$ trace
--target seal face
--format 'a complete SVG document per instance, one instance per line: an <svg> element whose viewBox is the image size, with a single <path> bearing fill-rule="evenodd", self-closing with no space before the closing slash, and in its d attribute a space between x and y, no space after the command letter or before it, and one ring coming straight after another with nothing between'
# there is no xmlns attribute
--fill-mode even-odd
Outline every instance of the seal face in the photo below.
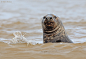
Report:
<svg viewBox="0 0 86 59"><path fill-rule="evenodd" d="M68 37L66 33L63 25L60 19L58 19L60 18L52 14L47 14L47 15L43 17L42 21L43 35L43 42L46 43L52 42L53 43L60 42L64 42L73 43Z"/></svg>

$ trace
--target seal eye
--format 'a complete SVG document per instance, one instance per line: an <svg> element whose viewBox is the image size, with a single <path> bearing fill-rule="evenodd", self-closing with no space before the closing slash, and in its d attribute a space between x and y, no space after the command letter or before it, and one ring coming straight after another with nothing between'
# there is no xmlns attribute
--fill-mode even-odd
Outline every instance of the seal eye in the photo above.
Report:
<svg viewBox="0 0 86 59"><path fill-rule="evenodd" d="M43 19L47 18L45 17L44 15Z"/></svg>
<svg viewBox="0 0 86 59"><path fill-rule="evenodd" d="M58 17L54 16L55 19Z"/></svg>

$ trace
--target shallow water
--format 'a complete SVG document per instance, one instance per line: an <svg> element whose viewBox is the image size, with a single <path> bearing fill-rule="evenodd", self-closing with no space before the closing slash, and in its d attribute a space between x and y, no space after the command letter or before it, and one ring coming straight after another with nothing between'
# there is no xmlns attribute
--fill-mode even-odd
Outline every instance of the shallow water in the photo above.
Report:
<svg viewBox="0 0 86 59"><path fill-rule="evenodd" d="M85 45L86 45L85 41L86 43L86 0L71 0L73 1L65 0L33 0L4 0L0 0L0 42L0 59L25 59L23 58L29 59L27 58L34 59L48 59L46 58L53 59L61 58L68 59L77 59L86 58L85 55L86 49ZM16 31L21 31L24 35L25 33L25 38L27 38L27 40L37 41L38 43L42 43L43 39L42 36L43 38L41 23L42 17L47 14L49 14L51 13L56 15L60 18L63 23L67 33L69 37L74 43L71 44L67 43L53 43L43 44L31 45L24 44L24 43L11 45L6 43L9 42L14 37L13 33Z"/></svg>

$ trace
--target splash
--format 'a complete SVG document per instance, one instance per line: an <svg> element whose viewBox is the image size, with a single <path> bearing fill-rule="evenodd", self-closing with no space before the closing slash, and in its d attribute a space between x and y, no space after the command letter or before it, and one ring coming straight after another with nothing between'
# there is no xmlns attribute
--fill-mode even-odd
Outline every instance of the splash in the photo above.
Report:
<svg viewBox="0 0 86 59"><path fill-rule="evenodd" d="M17 31L12 34L15 36L8 44L12 44L23 43L27 43L27 45L30 44L34 45L39 44L34 41L28 40L24 37L24 36L26 33L23 35L22 34L20 31Z"/></svg>

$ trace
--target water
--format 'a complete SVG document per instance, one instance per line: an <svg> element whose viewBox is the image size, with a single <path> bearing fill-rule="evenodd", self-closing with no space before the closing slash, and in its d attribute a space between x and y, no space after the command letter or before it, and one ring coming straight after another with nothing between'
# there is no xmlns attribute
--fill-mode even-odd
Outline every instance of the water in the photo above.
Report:
<svg viewBox="0 0 86 59"><path fill-rule="evenodd" d="M73 59L71 58L76 59L86 58L85 55L86 49L85 45L86 45L85 41L86 43L86 1L84 0L71 0L73 1L67 0L35 0L8 0L0 0L0 59L14 59L12 58L21 59L25 59L23 58L29 59L27 58L34 59L43 59L50 58L50 59L54 58L58 59L56 58ZM74 43L71 44L67 43L56 43L40 44L34 45L36 46L31 45L27 45L27 43L11 44L6 44L15 37L14 36L13 33L17 31L20 31L28 41L33 41L37 43L42 43L43 41L43 36L41 22L43 16L51 13L57 15L61 20L63 23L67 33L69 37Z"/></svg>

